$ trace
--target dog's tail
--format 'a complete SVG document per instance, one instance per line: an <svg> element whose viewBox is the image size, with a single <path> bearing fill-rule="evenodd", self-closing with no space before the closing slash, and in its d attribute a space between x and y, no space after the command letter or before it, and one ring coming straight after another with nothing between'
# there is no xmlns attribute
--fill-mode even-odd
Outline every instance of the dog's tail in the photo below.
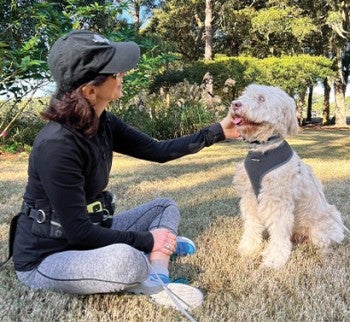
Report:
<svg viewBox="0 0 350 322"><path fill-rule="evenodd" d="M330 212L330 213L332 216L335 222L343 228L346 234L347 233L349 237L350 235L350 231L341 220L338 220L340 219L336 217L333 212Z"/></svg>
<svg viewBox="0 0 350 322"><path fill-rule="evenodd" d="M336 217L333 212L330 212L330 213L337 224L339 224L350 237L350 231L345 225L340 218L340 222ZM313 180L315 185L317 185L317 183L314 176L311 176L312 180ZM318 193L321 194L320 190L318 190ZM321 197L323 197L322 195ZM322 193L323 195L323 192Z"/></svg>

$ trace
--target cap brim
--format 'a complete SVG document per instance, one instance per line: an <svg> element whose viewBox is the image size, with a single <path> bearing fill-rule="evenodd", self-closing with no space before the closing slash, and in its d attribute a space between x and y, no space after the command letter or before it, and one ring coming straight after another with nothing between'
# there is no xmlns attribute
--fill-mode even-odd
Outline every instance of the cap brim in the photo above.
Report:
<svg viewBox="0 0 350 322"><path fill-rule="evenodd" d="M111 45L116 49L111 59L104 67L99 73L102 74L111 74L121 72L126 72L134 68L137 64L139 60L140 56L140 48L136 43L132 42L111 42Z"/></svg>

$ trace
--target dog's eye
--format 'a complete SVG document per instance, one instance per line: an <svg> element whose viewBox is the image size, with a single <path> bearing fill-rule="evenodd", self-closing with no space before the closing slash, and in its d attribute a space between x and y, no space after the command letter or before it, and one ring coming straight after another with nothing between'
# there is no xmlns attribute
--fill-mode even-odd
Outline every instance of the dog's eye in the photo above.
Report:
<svg viewBox="0 0 350 322"><path fill-rule="evenodd" d="M260 102L265 102L265 97L261 95L259 95L258 100Z"/></svg>

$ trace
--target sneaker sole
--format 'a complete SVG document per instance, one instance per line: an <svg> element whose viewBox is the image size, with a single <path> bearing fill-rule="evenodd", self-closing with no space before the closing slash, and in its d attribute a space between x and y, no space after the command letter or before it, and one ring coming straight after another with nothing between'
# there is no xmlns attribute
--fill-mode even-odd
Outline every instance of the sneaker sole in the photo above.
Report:
<svg viewBox="0 0 350 322"><path fill-rule="evenodd" d="M185 310L189 310L197 307L201 305L204 297L202 292L198 289L184 284L171 283L167 284L167 288L179 303ZM174 308L179 309L164 289L158 293L150 295L153 301L157 303L165 306Z"/></svg>
<svg viewBox="0 0 350 322"><path fill-rule="evenodd" d="M142 284L140 284L136 286L128 289L127 291L131 293L138 294L150 295L159 293L160 292L164 289L163 288L161 285L152 287L145 286Z"/></svg>

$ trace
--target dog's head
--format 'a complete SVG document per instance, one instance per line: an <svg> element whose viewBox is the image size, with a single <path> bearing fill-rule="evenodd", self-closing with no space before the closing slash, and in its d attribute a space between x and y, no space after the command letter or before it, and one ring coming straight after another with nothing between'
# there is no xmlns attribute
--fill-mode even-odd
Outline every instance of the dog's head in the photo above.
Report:
<svg viewBox="0 0 350 322"><path fill-rule="evenodd" d="M231 113L238 130L242 137L250 141L258 140L263 142L273 135L279 135L283 137L295 135L298 130L298 123L296 115L296 105L294 100L285 92L279 88L270 86L252 84L247 87L239 98L231 103Z"/></svg>

